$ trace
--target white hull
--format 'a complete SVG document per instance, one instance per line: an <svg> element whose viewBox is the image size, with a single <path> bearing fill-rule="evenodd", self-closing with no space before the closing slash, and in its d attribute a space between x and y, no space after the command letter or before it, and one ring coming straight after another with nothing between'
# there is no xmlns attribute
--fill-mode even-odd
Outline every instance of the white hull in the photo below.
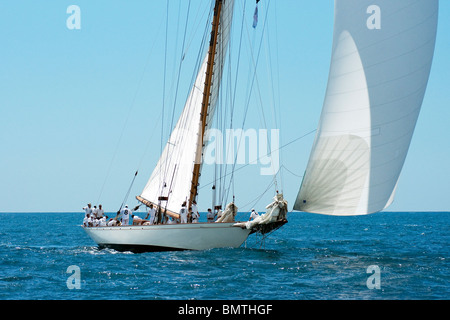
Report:
<svg viewBox="0 0 450 320"><path fill-rule="evenodd" d="M101 247L111 248L122 251L142 252L149 251L192 250L205 250L215 248L231 247L235 248L241 246L251 232L251 230L233 226L235 222L230 223L205 223L164 225L142 226L104 227L83 227L87 234Z"/></svg>

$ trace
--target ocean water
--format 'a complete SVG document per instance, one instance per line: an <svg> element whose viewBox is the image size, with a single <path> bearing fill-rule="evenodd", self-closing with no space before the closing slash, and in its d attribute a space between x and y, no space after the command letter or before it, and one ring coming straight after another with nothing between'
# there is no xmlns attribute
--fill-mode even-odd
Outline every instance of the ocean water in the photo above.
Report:
<svg viewBox="0 0 450 320"><path fill-rule="evenodd" d="M288 217L289 223L266 238L251 236L241 248L200 251L165 252L136 254L105 249L101 251L80 227L84 213L0 213L0 300L95 300L99 299L152 300L333 300L442 300L450 298L450 249L449 226L450 212L386 212L360 217L334 217L293 212ZM73 287L75 275L79 280L79 289Z"/></svg>

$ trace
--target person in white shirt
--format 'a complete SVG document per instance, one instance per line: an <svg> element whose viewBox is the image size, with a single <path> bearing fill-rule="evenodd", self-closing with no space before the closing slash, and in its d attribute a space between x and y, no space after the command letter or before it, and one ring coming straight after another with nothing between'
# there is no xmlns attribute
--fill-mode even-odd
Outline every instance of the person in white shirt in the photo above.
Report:
<svg viewBox="0 0 450 320"><path fill-rule="evenodd" d="M89 227L93 227L94 225L94 219L92 215L89 215L88 219L87 220L87 226Z"/></svg>
<svg viewBox="0 0 450 320"><path fill-rule="evenodd" d="M191 217L193 223L198 223L198 218L199 220L200 216L198 209L197 204L195 200L194 199L191 206L192 210ZM193 221L196 219L196 222Z"/></svg>
<svg viewBox="0 0 450 320"><path fill-rule="evenodd" d="M89 225L90 218L90 214L86 214L83 220L83 226L88 227Z"/></svg>
<svg viewBox="0 0 450 320"><path fill-rule="evenodd" d="M98 209L97 210L97 216L98 218L102 218L104 215L104 210L102 209L102 205L100 204Z"/></svg>
<svg viewBox="0 0 450 320"><path fill-rule="evenodd" d="M117 226L117 220L115 220L111 218L108 222L107 225L108 226Z"/></svg>
<svg viewBox="0 0 450 320"><path fill-rule="evenodd" d="M259 214L254 210L256 209L252 209L250 216L249 221L252 220L253 220L258 217L259 217Z"/></svg>
<svg viewBox="0 0 450 320"><path fill-rule="evenodd" d="M98 210L96 206L94 206L94 208L92 210L92 214L93 218L97 218L97 214Z"/></svg>
<svg viewBox="0 0 450 320"><path fill-rule="evenodd" d="M207 222L210 223L214 222L214 214L212 212L211 208L208 208L207 215Z"/></svg>
<svg viewBox="0 0 450 320"><path fill-rule="evenodd" d="M91 215L92 214L92 210L91 205L89 202L87 206L82 208L85 212L85 218L87 215Z"/></svg>
<svg viewBox="0 0 450 320"><path fill-rule="evenodd" d="M130 215L132 216L132 224L135 225L142 225L144 221L143 219L136 215L132 215L134 214Z"/></svg>
<svg viewBox="0 0 450 320"><path fill-rule="evenodd" d="M155 217L156 211L153 207L153 204L150 204L148 212L146 218L145 216L145 220L149 220L149 224L151 225L154 224L155 220Z"/></svg>
<svg viewBox="0 0 450 320"><path fill-rule="evenodd" d="M125 206L120 212L122 219L122 223L120 224L127 226L125 225L129 225L129 220L131 215L131 211L128 207L128 205L125 205Z"/></svg>
<svg viewBox="0 0 450 320"><path fill-rule="evenodd" d="M199 221L199 216L198 211L196 211L192 210L191 215L191 219L192 223L198 223Z"/></svg>
<svg viewBox="0 0 450 320"><path fill-rule="evenodd" d="M105 227L107 226L106 222L106 218L104 215L103 217L99 219L99 226L101 227Z"/></svg>
<svg viewBox="0 0 450 320"><path fill-rule="evenodd" d="M187 217L188 215L186 207L186 202L184 202L183 201L182 206L179 213L181 222L183 225L183 223L187 223Z"/></svg>

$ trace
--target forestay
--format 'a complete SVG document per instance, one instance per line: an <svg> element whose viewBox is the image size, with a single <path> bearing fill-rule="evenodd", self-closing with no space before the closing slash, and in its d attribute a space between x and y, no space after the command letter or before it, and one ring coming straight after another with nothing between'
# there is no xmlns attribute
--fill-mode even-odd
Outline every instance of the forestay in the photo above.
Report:
<svg viewBox="0 0 450 320"><path fill-rule="evenodd" d="M438 0L336 0L333 46L328 85L318 129L302 184L294 206L295 210L334 215L359 215L380 211L391 204L402 167L404 163L425 93L434 51L438 16Z"/></svg>

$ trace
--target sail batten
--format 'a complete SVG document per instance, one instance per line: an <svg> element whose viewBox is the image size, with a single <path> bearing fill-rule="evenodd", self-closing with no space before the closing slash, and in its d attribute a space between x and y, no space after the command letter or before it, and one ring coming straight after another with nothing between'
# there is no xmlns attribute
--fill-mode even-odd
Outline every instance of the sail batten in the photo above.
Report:
<svg viewBox="0 0 450 320"><path fill-rule="evenodd" d="M402 167L406 157L425 93L431 67L437 30L438 0L370 0L336 0L332 56L327 89L320 121L306 171L294 206L295 210L334 215L358 215L381 211L392 203Z"/></svg>

